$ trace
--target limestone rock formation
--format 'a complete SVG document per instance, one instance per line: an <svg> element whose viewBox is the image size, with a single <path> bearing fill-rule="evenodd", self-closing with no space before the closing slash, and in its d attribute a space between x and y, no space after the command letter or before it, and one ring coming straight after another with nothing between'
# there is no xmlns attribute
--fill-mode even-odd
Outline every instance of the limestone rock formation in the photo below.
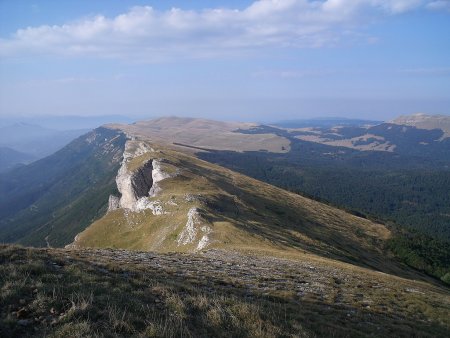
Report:
<svg viewBox="0 0 450 338"><path fill-rule="evenodd" d="M135 170L130 170L128 164L131 160L148 152L154 152L154 150L141 141L128 140L126 146L122 163L117 175L116 180L117 187L121 195L119 202L118 208L129 209L134 211L138 211L150 208L155 215L159 215L164 213L162 206L158 203L149 201L148 198L157 196L161 189L159 182L172 176L163 170L162 163L163 159L152 159L148 160Z"/></svg>
<svg viewBox="0 0 450 338"><path fill-rule="evenodd" d="M118 209L120 206L120 198L116 196L112 195L109 196L108 207L108 212Z"/></svg>

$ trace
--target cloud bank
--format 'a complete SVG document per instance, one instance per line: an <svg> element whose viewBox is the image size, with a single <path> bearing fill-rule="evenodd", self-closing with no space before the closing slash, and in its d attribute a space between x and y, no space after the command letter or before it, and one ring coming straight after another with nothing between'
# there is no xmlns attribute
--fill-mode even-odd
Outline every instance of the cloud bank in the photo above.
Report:
<svg viewBox="0 0 450 338"><path fill-rule="evenodd" d="M348 39L361 38L358 28L367 24L371 20L390 15L397 15L408 11L425 9L438 10L448 10L449 1L403 0L335 0L319 1L297 0L260 0L241 10L222 8L198 10L186 10L175 8L165 11L159 11L147 6L133 7L127 12L111 18L100 15L81 19L61 25L30 27L17 30L12 36L0 39L0 57L5 58L45 56L95 57L106 58L124 58L131 60L151 62L183 58L199 58L232 55L258 51L267 48L310 48L336 45ZM361 35L370 42L371 37Z"/></svg>

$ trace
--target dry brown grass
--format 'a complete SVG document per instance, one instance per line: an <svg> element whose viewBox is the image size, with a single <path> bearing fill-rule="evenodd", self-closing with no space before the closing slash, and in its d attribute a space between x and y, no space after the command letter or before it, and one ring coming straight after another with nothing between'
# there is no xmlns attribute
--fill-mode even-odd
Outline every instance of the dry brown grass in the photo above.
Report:
<svg viewBox="0 0 450 338"><path fill-rule="evenodd" d="M242 270L242 274L233 276L230 284L215 274L221 271L211 269L208 256L177 256L172 254L154 258L188 263L192 259L195 266L205 266L205 273L187 278L170 269L171 262L159 267L135 263L130 252L130 263L118 263L115 252L74 251L47 249L30 249L7 246L0 246L0 337L37 336L63 337L110 336L165 337L259 337L370 336L447 336L449 332L449 297L445 290L421 283L399 279L390 281L390 276L354 270L355 282L346 279L330 281L330 287L343 292L341 303L318 297L299 298L287 290L264 294L264 288L248 289L245 279L250 270ZM356 290L372 300L371 307L361 306ZM283 278L294 278L297 272L293 265L279 282L281 287ZM378 285L389 287L390 291L374 287ZM19 320L26 320L26 325L19 324ZM325 278L318 270L317 277ZM354 297L358 299L352 303L349 299ZM361 283L362 290L355 283ZM404 293L405 288L413 290ZM250 261L249 266L257 263Z"/></svg>
<svg viewBox="0 0 450 338"><path fill-rule="evenodd" d="M136 135L145 140L161 144L171 145L174 143L180 143L198 147L220 150L247 151L253 151L266 150L272 152L285 152L290 150L290 141L283 137L278 136L274 134L245 134L233 132L238 129L248 129L255 126L255 124L247 123L238 123L214 121L210 120L172 117L173 118L163 118L147 121L141 121L132 125L110 125L111 128L123 130L130 134Z"/></svg>

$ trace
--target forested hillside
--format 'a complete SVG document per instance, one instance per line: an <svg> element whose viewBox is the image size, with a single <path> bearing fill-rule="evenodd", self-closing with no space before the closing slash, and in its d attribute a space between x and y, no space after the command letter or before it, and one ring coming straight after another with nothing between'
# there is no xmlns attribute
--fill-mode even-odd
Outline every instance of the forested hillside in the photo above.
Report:
<svg viewBox="0 0 450 338"><path fill-rule="evenodd" d="M441 144L434 148L435 152L423 152L423 158L417 150L413 156L403 139L403 152L361 151L300 140L285 131L278 132L291 140L291 150L287 153L213 151L197 153L201 158L297 193L343 208L360 216L376 219L389 225L397 235L390 243L389 248L406 263L430 274L443 278L450 265L450 172L447 168L450 159L445 156L436 156L437 152L445 153L445 145ZM263 127L251 132L277 132L274 127Z"/></svg>
<svg viewBox="0 0 450 338"><path fill-rule="evenodd" d="M106 211L108 196L115 191L115 176L120 163L126 137L121 133L104 128L99 128L89 133L80 137L53 155L13 171L0 176L0 242L18 242L28 245L40 246L49 245L60 246L70 243L75 235L99 217Z"/></svg>

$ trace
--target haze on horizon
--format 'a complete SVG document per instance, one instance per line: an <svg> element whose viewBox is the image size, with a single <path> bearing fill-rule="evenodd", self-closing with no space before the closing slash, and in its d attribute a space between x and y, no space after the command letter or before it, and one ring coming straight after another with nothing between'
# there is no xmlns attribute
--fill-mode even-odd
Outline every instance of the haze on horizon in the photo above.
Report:
<svg viewBox="0 0 450 338"><path fill-rule="evenodd" d="M331 116L387 120L403 114L422 112L433 114L450 114L450 0L335 0L319 1L297 0L225 1L107 1L93 0L70 2L38 1L0 1L0 117L52 115L123 115L135 118L174 115L221 119L270 121L274 120Z"/></svg>

